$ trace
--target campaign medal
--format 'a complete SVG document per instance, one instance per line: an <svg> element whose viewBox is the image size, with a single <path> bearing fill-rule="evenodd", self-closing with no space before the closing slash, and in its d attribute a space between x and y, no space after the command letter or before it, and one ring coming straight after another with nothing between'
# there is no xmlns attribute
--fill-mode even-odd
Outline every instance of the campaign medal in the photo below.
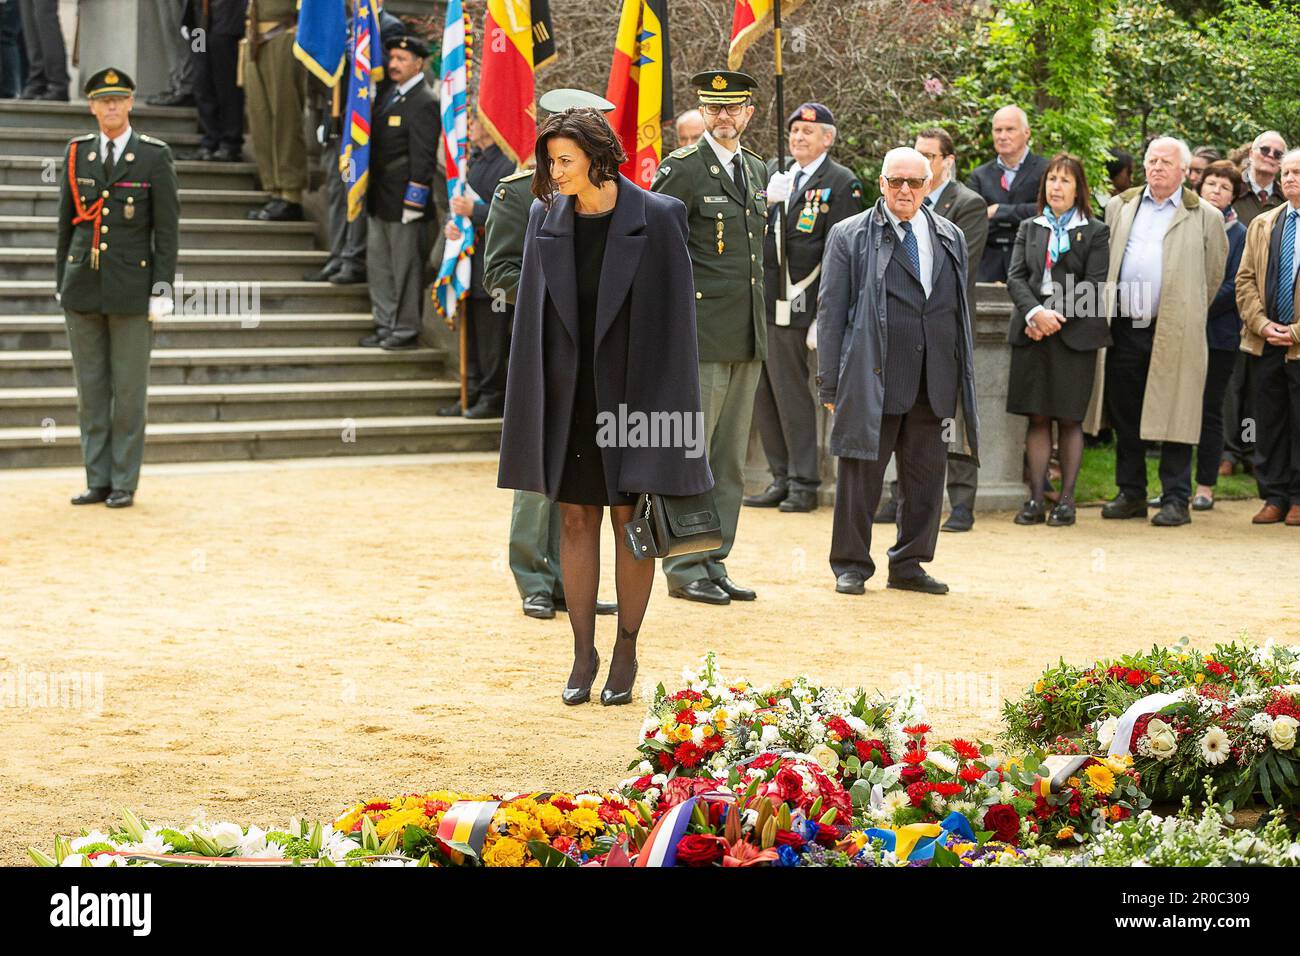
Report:
<svg viewBox="0 0 1300 956"><path fill-rule="evenodd" d="M815 203L816 190L808 190L805 194L805 203L796 225L796 230L802 233L811 233L814 229L817 212L817 207Z"/></svg>
<svg viewBox="0 0 1300 956"><path fill-rule="evenodd" d="M716 221L716 232L717 252L719 255L723 254L725 247L723 235L724 233L724 221L719 213L719 217Z"/></svg>
<svg viewBox="0 0 1300 956"><path fill-rule="evenodd" d="M129 220L134 218L135 212L134 201L134 197L127 197L125 206L123 212L125 218Z"/></svg>

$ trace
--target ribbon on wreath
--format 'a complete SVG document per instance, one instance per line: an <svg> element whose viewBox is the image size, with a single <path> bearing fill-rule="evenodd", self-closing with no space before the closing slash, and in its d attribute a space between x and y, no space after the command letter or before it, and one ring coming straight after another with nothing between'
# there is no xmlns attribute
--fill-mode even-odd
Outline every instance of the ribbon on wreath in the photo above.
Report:
<svg viewBox="0 0 1300 956"><path fill-rule="evenodd" d="M502 801L457 801L445 812L437 831L437 838L450 846L454 862L461 863L464 855L453 847L454 843L467 846L477 855L481 853L492 818Z"/></svg>
<svg viewBox="0 0 1300 956"><path fill-rule="evenodd" d="M954 810L939 824L911 824L897 828L870 828L864 832L868 838L881 840L885 850L892 852L899 861L913 862L932 859L936 846L946 846L952 838L957 837L973 843L977 839L967 817Z"/></svg>
<svg viewBox="0 0 1300 956"><path fill-rule="evenodd" d="M1126 756L1131 754L1133 730L1138 720L1144 716L1156 713L1173 704L1180 702L1183 698L1182 691L1171 693L1156 693L1143 698L1130 705L1118 721L1114 735L1107 749L1107 756Z"/></svg>

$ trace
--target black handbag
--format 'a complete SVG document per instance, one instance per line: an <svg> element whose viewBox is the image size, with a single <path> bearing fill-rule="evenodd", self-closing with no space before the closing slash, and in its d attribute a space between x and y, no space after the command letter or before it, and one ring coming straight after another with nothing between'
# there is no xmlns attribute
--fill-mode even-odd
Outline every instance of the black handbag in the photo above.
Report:
<svg viewBox="0 0 1300 956"><path fill-rule="evenodd" d="M697 495L679 496L645 493L637 500L637 517L623 526L625 543L636 559L661 558L718 549L722 543L721 525L712 490Z"/></svg>

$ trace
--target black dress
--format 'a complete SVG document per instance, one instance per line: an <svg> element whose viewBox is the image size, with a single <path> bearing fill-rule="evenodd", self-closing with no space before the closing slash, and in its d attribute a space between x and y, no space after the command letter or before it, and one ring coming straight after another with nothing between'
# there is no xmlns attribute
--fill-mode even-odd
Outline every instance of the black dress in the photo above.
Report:
<svg viewBox="0 0 1300 956"><path fill-rule="evenodd" d="M614 210L602 214L586 215L574 211L574 249L577 280L578 322L581 338L574 401L564 465L556 500L567 503L593 505L632 504L635 499L619 494L612 496L607 487L601 449L597 442L597 420L598 410L594 370L595 330L598 294L609 226Z"/></svg>

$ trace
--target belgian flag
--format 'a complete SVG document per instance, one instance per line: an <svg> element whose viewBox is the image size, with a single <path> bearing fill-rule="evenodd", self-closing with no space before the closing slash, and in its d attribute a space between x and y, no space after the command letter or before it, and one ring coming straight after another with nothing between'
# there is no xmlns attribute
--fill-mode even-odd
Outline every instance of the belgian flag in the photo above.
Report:
<svg viewBox="0 0 1300 956"><path fill-rule="evenodd" d="M649 188L662 157L662 125L673 118L667 0L625 0L620 18L606 96L615 106L609 120L622 140L628 160L622 167L623 174L645 188Z"/></svg>
<svg viewBox="0 0 1300 956"><path fill-rule="evenodd" d="M555 45L548 0L488 0L481 50L481 64L477 109L479 117L503 152L519 163L532 153L536 136L535 71L556 59Z"/></svg>

